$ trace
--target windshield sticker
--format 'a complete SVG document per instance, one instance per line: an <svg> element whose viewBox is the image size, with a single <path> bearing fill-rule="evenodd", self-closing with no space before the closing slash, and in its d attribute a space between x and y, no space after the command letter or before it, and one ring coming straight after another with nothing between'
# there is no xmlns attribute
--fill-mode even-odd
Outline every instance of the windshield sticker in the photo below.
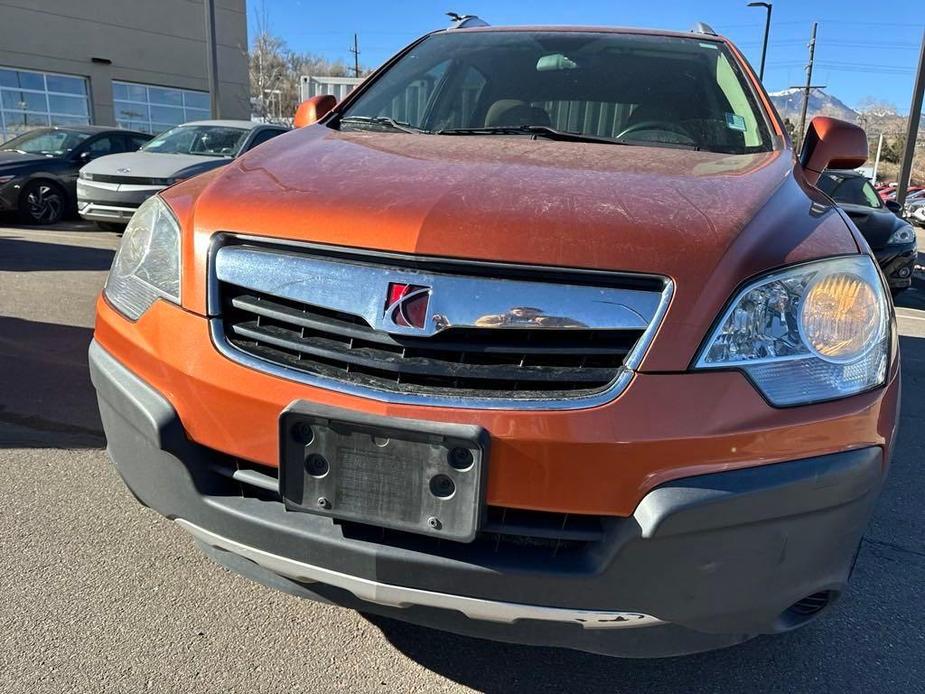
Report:
<svg viewBox="0 0 925 694"><path fill-rule="evenodd" d="M704 43L700 42L699 45L700 47L713 50L718 50L718 46L716 44L712 43Z"/></svg>
<svg viewBox="0 0 925 694"><path fill-rule="evenodd" d="M746 122L743 116L733 113L726 113L725 116L727 128L744 132L746 129Z"/></svg>

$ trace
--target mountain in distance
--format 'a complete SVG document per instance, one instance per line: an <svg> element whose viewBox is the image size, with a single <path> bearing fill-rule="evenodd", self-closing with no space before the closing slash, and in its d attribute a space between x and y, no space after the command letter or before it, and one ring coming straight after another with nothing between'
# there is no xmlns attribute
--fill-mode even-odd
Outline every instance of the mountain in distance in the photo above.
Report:
<svg viewBox="0 0 925 694"><path fill-rule="evenodd" d="M826 115L853 123L857 121L859 113L845 104L837 98L819 89L811 89L809 97L807 111L807 122L815 115ZM792 88L767 94L783 119L789 119L794 125L798 125L801 113L803 97L803 89L797 88Z"/></svg>

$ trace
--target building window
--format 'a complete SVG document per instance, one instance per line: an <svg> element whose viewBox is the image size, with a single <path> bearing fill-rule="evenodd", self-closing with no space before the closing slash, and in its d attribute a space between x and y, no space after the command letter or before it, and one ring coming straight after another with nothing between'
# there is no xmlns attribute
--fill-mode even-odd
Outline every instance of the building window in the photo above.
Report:
<svg viewBox="0 0 925 694"><path fill-rule="evenodd" d="M113 90L116 123L121 127L156 134L186 122L210 118L210 97L208 92L168 88L133 83L113 81Z"/></svg>
<svg viewBox="0 0 925 694"><path fill-rule="evenodd" d="M83 77L5 68L0 66L0 141L5 141L29 129L58 125L87 125L90 121L90 113L87 80Z"/></svg>

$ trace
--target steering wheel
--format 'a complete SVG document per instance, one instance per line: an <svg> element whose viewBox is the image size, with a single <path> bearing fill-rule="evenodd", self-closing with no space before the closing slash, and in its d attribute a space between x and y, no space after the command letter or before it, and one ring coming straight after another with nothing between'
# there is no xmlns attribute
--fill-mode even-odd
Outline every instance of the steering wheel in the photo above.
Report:
<svg viewBox="0 0 925 694"><path fill-rule="evenodd" d="M694 141L688 132L679 124L670 121L658 120L646 120L628 126L616 136L616 139L622 139L627 135L638 131L649 130L659 130L673 133L681 136L693 143Z"/></svg>

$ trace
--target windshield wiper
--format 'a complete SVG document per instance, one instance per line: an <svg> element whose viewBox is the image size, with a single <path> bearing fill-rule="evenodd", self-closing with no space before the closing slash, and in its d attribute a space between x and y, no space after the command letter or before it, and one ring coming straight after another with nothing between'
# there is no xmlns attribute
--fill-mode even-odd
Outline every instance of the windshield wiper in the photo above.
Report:
<svg viewBox="0 0 925 694"><path fill-rule="evenodd" d="M386 116L347 116L339 119L337 124L343 124L352 125L356 124L363 125L383 125L399 131L415 134L425 133L429 131L414 126L409 123L397 121L390 117Z"/></svg>
<svg viewBox="0 0 925 694"><path fill-rule="evenodd" d="M19 153L22 154L27 154L29 153L23 150L11 148L3 148L5 149L0 149L0 151L13 152Z"/></svg>
<svg viewBox="0 0 925 694"><path fill-rule="evenodd" d="M438 135L512 135L525 134L538 136L561 141L583 142L622 145L630 143L610 138L558 130L549 126L539 125L521 125L519 126L491 126L467 128L450 128L434 131Z"/></svg>

